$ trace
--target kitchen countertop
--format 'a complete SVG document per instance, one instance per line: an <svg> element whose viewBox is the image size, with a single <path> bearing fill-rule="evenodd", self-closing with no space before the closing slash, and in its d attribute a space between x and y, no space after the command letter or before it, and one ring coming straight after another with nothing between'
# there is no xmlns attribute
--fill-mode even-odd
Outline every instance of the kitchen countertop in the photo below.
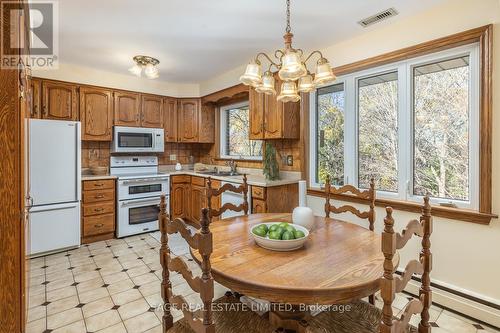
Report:
<svg viewBox="0 0 500 333"><path fill-rule="evenodd" d="M282 179L273 181L266 180L263 175L247 173L247 181L250 186L269 187L285 185L297 183L301 179L297 172L292 172L286 173L282 173ZM212 179L226 182L239 183L243 182L243 175L233 176L224 176L210 175L192 170L184 170L178 171L172 170L172 166L160 166L159 171L171 176L180 175L187 175L206 178L211 177ZM104 175L100 175L82 174L82 181L95 180L117 179L117 176L108 174ZM249 170L242 170L240 172L246 172Z"/></svg>
<svg viewBox="0 0 500 333"><path fill-rule="evenodd" d="M289 178L272 181L266 180L264 176L248 174L247 177L247 183L252 186L269 187L285 185L297 183L301 178ZM243 175L235 176L224 176L210 175L198 172L191 170L182 170L180 171L167 171L168 174L173 175L189 175L193 176L206 178L210 177L215 180L225 181L226 182L239 183L243 183Z"/></svg>
<svg viewBox="0 0 500 333"><path fill-rule="evenodd" d="M118 176L108 174L102 175L98 175L82 174L82 178L81 176L82 181L93 180L101 180L112 179L116 179L117 177Z"/></svg>

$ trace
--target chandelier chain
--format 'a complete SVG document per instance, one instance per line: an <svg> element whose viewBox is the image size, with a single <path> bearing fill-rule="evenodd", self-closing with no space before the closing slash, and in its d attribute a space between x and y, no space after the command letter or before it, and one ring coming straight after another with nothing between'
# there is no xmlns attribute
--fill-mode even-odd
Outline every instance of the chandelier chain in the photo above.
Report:
<svg viewBox="0 0 500 333"><path fill-rule="evenodd" d="M286 30L285 28L286 33L290 33L291 32L290 17L290 0L286 0L287 9L286 12Z"/></svg>

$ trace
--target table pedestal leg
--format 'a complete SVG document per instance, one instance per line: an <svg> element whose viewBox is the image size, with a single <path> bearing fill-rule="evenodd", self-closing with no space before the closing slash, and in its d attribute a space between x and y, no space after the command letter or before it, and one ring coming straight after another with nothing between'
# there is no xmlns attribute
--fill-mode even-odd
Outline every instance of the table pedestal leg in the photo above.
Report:
<svg viewBox="0 0 500 333"><path fill-rule="evenodd" d="M302 307L293 305L290 309L285 309L279 304L271 303L271 310L269 313L269 319L270 323L273 328L282 328L288 330L292 330L298 333L305 333L308 325L307 321L310 317L310 313L308 310L304 311Z"/></svg>

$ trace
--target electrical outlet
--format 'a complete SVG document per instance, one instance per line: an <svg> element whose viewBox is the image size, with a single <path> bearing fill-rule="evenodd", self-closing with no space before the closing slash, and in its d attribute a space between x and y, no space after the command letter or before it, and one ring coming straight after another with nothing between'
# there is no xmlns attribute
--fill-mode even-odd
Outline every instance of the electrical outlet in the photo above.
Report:
<svg viewBox="0 0 500 333"><path fill-rule="evenodd" d="M287 166L293 166L293 156L291 155L287 155L286 158L286 162Z"/></svg>
<svg viewBox="0 0 500 333"><path fill-rule="evenodd" d="M170 161L175 161L177 158L176 154L170 154L169 157Z"/></svg>

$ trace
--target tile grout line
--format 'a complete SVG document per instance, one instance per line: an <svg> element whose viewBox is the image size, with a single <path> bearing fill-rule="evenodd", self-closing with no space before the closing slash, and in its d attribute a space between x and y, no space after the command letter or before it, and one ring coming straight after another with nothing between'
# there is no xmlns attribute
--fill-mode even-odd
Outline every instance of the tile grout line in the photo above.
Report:
<svg viewBox="0 0 500 333"><path fill-rule="evenodd" d="M88 333L88 331L86 323L84 316L82 307L81 306L80 310L82 317L83 322L84 322L85 329ZM78 290L77 285L75 286L74 286L76 294L78 300L78 304L81 304L80 296ZM71 270L71 271L73 278L73 283L76 283L74 270ZM71 268L72 266L73 265L70 258L71 257L71 253L70 256L67 257ZM88 246L87 249L88 251Z"/></svg>
<svg viewBox="0 0 500 333"><path fill-rule="evenodd" d="M117 308L118 317L119 315L122 324L126 332L128 333L128 330L120 313ZM109 242L105 241L106 246L107 246L109 245L109 249L113 256L113 257L117 255L115 253L113 250L113 245L108 243ZM116 306L115 302L111 296L108 289L106 287L112 303ZM123 266L117 257L115 260L116 260L121 267L123 269L124 269ZM101 277L103 280L104 282L104 277L101 272L101 270L99 270L99 273Z"/></svg>

